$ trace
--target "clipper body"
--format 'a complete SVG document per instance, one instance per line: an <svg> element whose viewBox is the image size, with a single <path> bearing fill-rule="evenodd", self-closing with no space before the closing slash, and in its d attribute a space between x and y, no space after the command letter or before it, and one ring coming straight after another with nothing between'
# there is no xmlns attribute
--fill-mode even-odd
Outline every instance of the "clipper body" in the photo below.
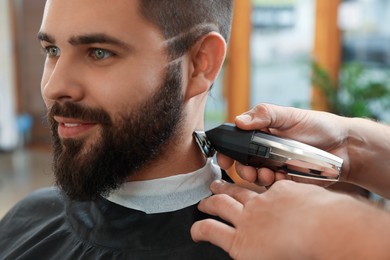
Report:
<svg viewBox="0 0 390 260"><path fill-rule="evenodd" d="M327 181L335 181L339 180L343 160L334 155L314 147L293 140L285 139L260 131L250 131L242 130L231 124L225 123L206 132L194 131L194 137L204 153L207 157L212 157L216 151L226 155L245 165L249 165L257 168L264 167L290 175Z"/></svg>

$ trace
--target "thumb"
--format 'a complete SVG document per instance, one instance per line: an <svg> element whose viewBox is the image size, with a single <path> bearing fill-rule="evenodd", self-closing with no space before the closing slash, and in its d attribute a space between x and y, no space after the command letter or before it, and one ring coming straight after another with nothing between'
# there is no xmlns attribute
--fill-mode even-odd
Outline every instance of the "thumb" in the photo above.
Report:
<svg viewBox="0 0 390 260"><path fill-rule="evenodd" d="M270 110L271 109L272 111L272 107L270 108L271 105L267 104L259 104L250 110L236 117L235 122L236 125L240 128L246 130L259 130L261 129L270 127L272 123L272 116Z"/></svg>
<svg viewBox="0 0 390 260"><path fill-rule="evenodd" d="M236 117L235 124L240 128L246 130L259 130L267 128L274 128L279 130L283 130L288 129L294 126L300 119L303 116L300 109L289 107L285 107L269 104L259 104L250 110Z"/></svg>

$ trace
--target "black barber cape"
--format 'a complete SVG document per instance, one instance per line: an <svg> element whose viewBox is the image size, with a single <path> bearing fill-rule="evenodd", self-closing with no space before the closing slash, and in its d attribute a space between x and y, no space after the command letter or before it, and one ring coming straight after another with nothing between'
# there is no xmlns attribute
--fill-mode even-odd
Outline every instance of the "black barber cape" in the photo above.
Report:
<svg viewBox="0 0 390 260"><path fill-rule="evenodd" d="M219 248L209 243L196 243L191 240L190 229L195 221L211 217L198 210L196 205L172 212L153 214L147 214L141 211L130 209L111 202L103 198L86 202L71 201L63 194L55 188L47 188L36 191L18 203L0 222L0 259L53 259L57 260L68 259L181 259L230 259L229 255Z"/></svg>

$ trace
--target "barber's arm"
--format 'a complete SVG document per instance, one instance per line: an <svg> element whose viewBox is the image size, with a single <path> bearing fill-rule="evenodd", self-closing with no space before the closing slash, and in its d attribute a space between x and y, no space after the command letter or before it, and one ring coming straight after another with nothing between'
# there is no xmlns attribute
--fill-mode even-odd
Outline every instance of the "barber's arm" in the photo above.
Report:
<svg viewBox="0 0 390 260"><path fill-rule="evenodd" d="M202 201L199 205L199 209L207 213L218 216L228 221L231 225L209 219L196 222L191 229L191 235L195 241L208 241L224 249L233 259L390 259L390 214L349 196L328 191L323 188L314 185L302 184L286 180L282 180L275 183L265 192L261 194L230 184L218 181L212 184L211 188L215 195Z"/></svg>
<svg viewBox="0 0 390 260"><path fill-rule="evenodd" d="M278 106L269 104L259 104L249 111L236 118L236 125L240 128L247 130L260 130L267 131L278 136L300 141L327 151L344 159L341 177L341 181L353 183L390 199L390 166L388 162L390 158L390 127L367 119L342 117L330 113ZM272 172L268 169L257 169L236 163L237 172L243 179L264 186L269 186L275 181L288 178L285 174ZM228 157L218 154L218 162L221 167L226 169L231 167L234 161ZM293 177L293 181L307 182L306 179ZM326 182L318 182L314 184L326 184Z"/></svg>

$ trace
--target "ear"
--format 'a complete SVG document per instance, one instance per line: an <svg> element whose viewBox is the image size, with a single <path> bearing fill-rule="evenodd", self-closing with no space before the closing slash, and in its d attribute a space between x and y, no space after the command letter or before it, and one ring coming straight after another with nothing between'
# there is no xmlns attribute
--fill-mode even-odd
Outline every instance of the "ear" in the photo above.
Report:
<svg viewBox="0 0 390 260"><path fill-rule="evenodd" d="M223 37L219 34L215 32L211 32L200 39L193 47L190 51L190 60L189 73L188 75L189 79L185 95L185 99L187 100L202 93L207 92L217 77L219 72L221 69L226 53L226 43Z"/></svg>

